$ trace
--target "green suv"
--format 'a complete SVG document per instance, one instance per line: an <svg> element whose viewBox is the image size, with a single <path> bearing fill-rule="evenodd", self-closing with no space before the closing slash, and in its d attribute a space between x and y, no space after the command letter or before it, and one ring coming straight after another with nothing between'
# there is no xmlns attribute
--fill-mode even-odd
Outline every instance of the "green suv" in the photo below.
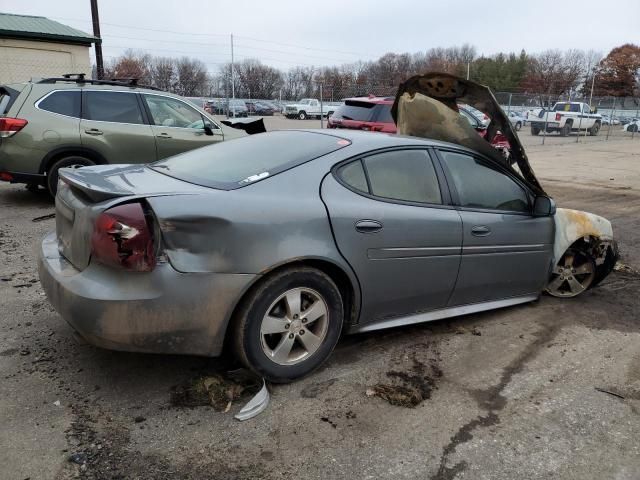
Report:
<svg viewBox="0 0 640 480"><path fill-rule="evenodd" d="M16 183L26 183L31 189L43 185L55 196L59 169L65 167L77 167L97 164L148 163L210 144L244 135L243 131L221 125L203 111L179 96L137 85L136 80L120 81L87 80L83 75L66 75L61 77L0 86L0 180Z"/></svg>

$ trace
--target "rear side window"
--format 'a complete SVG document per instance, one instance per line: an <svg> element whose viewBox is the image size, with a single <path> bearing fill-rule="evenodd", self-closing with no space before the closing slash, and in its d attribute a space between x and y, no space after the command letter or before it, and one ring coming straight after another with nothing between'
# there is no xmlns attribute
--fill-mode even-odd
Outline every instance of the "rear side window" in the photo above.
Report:
<svg viewBox="0 0 640 480"><path fill-rule="evenodd" d="M352 101L346 101L345 104L337 108L332 117L335 119L362 121L370 121L374 112L374 108L376 104L368 102Z"/></svg>
<svg viewBox="0 0 640 480"><path fill-rule="evenodd" d="M38 103L38 108L42 110L66 116L79 118L81 109L81 91L58 91L50 94Z"/></svg>
<svg viewBox="0 0 640 480"><path fill-rule="evenodd" d="M136 94L104 91L85 91L84 114L84 118L90 120L134 124L140 124L144 123Z"/></svg>
<svg viewBox="0 0 640 480"><path fill-rule="evenodd" d="M350 145L350 141L331 135L302 131L290 131L282 130L253 135L201 148L154 163L150 166L158 172L189 182L213 188L232 189L248 185Z"/></svg>
<svg viewBox="0 0 640 480"><path fill-rule="evenodd" d="M392 151L372 155L361 160L350 163L340 168L337 173L340 179L350 187L382 198L413 202L433 204L442 204L441 194L436 173L431 159L426 151L413 149Z"/></svg>
<svg viewBox="0 0 640 480"><path fill-rule="evenodd" d="M365 173L361 161L354 161L342 167L338 170L338 174L341 179L350 186L360 191L368 193L369 191Z"/></svg>
<svg viewBox="0 0 640 480"><path fill-rule="evenodd" d="M479 160L469 155L445 151L441 151L442 158L452 177L459 199L459 203L463 207L524 212L529 212L529 201L525 190L506 174Z"/></svg>

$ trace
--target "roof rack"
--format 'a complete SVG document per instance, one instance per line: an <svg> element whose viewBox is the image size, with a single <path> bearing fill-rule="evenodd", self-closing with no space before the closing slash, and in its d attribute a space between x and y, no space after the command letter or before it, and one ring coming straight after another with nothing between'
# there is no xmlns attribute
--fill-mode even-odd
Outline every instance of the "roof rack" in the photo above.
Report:
<svg viewBox="0 0 640 480"><path fill-rule="evenodd" d="M63 74L62 77L55 77L45 78L38 81L35 83L44 84L53 84L59 82L67 82L74 81L79 84L106 85L129 87L146 88L144 89L160 90L159 88L146 85L140 85L138 82L139 78L114 78L106 80L90 79L86 79L84 73L72 74Z"/></svg>

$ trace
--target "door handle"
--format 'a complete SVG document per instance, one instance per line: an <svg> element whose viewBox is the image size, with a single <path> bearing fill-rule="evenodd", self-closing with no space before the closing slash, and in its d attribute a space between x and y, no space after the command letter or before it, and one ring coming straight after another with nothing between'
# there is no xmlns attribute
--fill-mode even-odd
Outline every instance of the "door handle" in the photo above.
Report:
<svg viewBox="0 0 640 480"><path fill-rule="evenodd" d="M476 226L472 227L471 232L472 235L481 237L483 236L487 236L491 234L491 230L489 227L480 225L482 226Z"/></svg>
<svg viewBox="0 0 640 480"><path fill-rule="evenodd" d="M85 129L85 133L91 135L103 135L103 132L97 129L93 128L91 129Z"/></svg>
<svg viewBox="0 0 640 480"><path fill-rule="evenodd" d="M382 230L383 226L380 222L373 220L361 220L355 223L355 229L361 233L374 233Z"/></svg>
<svg viewBox="0 0 640 480"><path fill-rule="evenodd" d="M161 133L157 135L157 138L163 138L168 139L173 138L167 133Z"/></svg>

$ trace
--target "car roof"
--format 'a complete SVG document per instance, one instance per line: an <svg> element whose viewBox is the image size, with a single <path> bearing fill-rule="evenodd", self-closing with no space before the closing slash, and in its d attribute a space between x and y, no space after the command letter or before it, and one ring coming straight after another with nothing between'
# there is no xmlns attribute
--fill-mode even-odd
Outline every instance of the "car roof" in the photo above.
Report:
<svg viewBox="0 0 640 480"><path fill-rule="evenodd" d="M435 147L454 148L467 151L473 153L477 153L470 149L461 145L437 140L390 133L374 132L346 129L335 130L303 129L289 130L291 132L309 132L322 134L350 141L353 146L365 150L371 150L379 148L383 148L399 146L412 146Z"/></svg>

